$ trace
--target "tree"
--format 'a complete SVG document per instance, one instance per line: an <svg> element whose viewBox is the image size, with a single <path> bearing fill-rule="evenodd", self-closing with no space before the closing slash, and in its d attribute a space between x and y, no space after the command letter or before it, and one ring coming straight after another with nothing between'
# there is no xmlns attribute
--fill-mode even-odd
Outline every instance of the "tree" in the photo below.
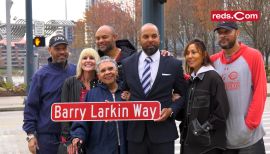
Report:
<svg viewBox="0 0 270 154"><path fill-rule="evenodd" d="M215 50L214 37L215 36L213 32L214 23L210 19L211 11L222 7L222 1L202 0L171 0L166 2L165 5L165 47L170 48L170 44L172 46L175 56L177 53L177 45L183 48L188 42L196 37L200 38L205 41L206 45L209 45L208 49L212 49L211 51Z"/></svg>
<svg viewBox="0 0 270 154"><path fill-rule="evenodd" d="M135 19L134 19L135 21L133 26L134 32L134 44L136 48L138 45L138 33L142 25L142 0L134 0L135 5L134 9L135 13Z"/></svg>
<svg viewBox="0 0 270 154"><path fill-rule="evenodd" d="M215 28L215 23L211 21L211 11L216 10L221 10L223 7L223 1L204 0L198 0L194 2L194 17L198 26L199 24L200 26L196 28L198 31L197 35L204 41L207 47L209 53L213 53L216 51L215 44L215 33L213 32L214 26Z"/></svg>
<svg viewBox="0 0 270 154"><path fill-rule="evenodd" d="M267 69L269 65L268 59L270 54L270 35L265 32L270 32L270 11L269 13L270 6L270 2L265 0L248 0L244 1L232 0L228 0L228 4L230 4L227 9L236 10L259 10L261 14L261 17L259 21L255 22L242 22L240 23L241 27L242 28L244 33L249 36L249 37L252 41L252 45L257 49L261 51L265 58L266 64L265 64Z"/></svg>
<svg viewBox="0 0 270 154"><path fill-rule="evenodd" d="M177 56L177 45L178 39L180 39L182 35L183 37L183 31L181 30L181 26L180 13L176 10L180 10L180 2L182 1L171 0L173 1L168 1L165 5L164 15L165 17L165 31L164 29L165 36L164 40L165 44L165 49L170 50L168 49L172 49L173 51L174 56ZM184 45L182 44L181 44L182 46Z"/></svg>
<svg viewBox="0 0 270 154"><path fill-rule="evenodd" d="M120 39L129 39L134 40L134 20L132 17L132 15L128 6L124 6L125 9L121 9L121 5L117 3L106 2L102 3L103 2L98 2L90 8L89 11L85 12L85 19L87 30L86 28L86 33L89 34L87 40L87 45L91 46L95 46L95 39L94 37L96 29L102 25L107 24L105 25L110 25L114 28L118 35Z"/></svg>
<svg viewBox="0 0 270 154"><path fill-rule="evenodd" d="M75 23L73 39L72 48L84 48L85 46L85 22L84 20L80 20Z"/></svg>

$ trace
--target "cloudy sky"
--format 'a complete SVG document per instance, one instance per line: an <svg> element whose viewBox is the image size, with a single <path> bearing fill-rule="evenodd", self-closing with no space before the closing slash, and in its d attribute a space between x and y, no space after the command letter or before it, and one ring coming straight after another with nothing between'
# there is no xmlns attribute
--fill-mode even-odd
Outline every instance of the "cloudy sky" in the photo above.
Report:
<svg viewBox="0 0 270 154"><path fill-rule="evenodd" d="M39 20L43 21L54 20L64 20L65 18L65 0L32 0L32 16L33 20ZM66 0L67 4L67 19L76 21L83 18L83 14L85 7L85 0ZM13 4L11 8L11 23L13 23L16 21L13 19L25 19L25 0L12 0ZM0 0L0 19L1 23L6 23L6 0Z"/></svg>

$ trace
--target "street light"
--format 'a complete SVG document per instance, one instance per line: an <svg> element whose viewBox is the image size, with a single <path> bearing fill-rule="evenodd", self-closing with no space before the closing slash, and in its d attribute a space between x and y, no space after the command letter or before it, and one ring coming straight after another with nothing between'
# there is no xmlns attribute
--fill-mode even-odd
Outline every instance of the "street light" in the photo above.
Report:
<svg viewBox="0 0 270 154"><path fill-rule="evenodd" d="M6 50L7 54L7 65L6 63L7 71L7 80L8 82L12 82L12 69L11 52L11 32L10 17L11 17L10 15L10 11L13 3L12 0L6 0L6 36L7 46Z"/></svg>

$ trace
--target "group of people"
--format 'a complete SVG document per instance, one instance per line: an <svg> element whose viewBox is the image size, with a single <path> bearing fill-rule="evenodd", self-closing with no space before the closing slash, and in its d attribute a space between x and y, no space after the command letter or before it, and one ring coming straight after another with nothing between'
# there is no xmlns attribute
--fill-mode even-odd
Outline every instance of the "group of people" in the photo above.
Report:
<svg viewBox="0 0 270 154"><path fill-rule="evenodd" d="M50 41L48 50L50 54L47 65L38 70L33 77L24 111L24 121L23 128L27 135L28 147L31 153L67 153L71 154L80 152L90 154L174 154L174 141L180 136L174 120L181 120L180 131L181 154L265 154L263 138L265 134L261 121L263 111L266 98L266 77L262 55L259 51L244 44L237 39L240 33L236 22L220 22L214 30L218 37L218 44L223 50L209 57L206 46L202 40L196 39L189 42L184 49L185 65L185 70L183 70L181 61L169 55L167 51L159 51L160 39L158 28L152 23L143 24L139 33L139 40L142 50L137 52L128 40L118 40L117 35L113 27L106 25L99 27L95 34L97 51L91 48L84 49L80 55L77 66L68 63L68 43L63 35L53 36ZM128 101L159 101L161 105L161 113L159 118L153 121L102 121L88 122L82 121L57 123L51 120L50 115L52 102L103 102Z"/></svg>

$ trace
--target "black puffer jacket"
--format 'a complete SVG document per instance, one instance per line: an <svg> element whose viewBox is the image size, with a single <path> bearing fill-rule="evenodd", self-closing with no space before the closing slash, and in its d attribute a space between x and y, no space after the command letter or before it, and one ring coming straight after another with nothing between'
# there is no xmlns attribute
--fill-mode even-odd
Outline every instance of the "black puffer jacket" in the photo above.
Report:
<svg viewBox="0 0 270 154"><path fill-rule="evenodd" d="M226 121L228 114L229 110L228 101L222 78L218 74L211 66L208 66L203 69L204 71L197 75L194 79L190 79L189 84L189 90L187 100L188 98L185 108L185 114L184 121L180 124L181 136L181 154L202 154L214 148L225 149L226 145Z"/></svg>

